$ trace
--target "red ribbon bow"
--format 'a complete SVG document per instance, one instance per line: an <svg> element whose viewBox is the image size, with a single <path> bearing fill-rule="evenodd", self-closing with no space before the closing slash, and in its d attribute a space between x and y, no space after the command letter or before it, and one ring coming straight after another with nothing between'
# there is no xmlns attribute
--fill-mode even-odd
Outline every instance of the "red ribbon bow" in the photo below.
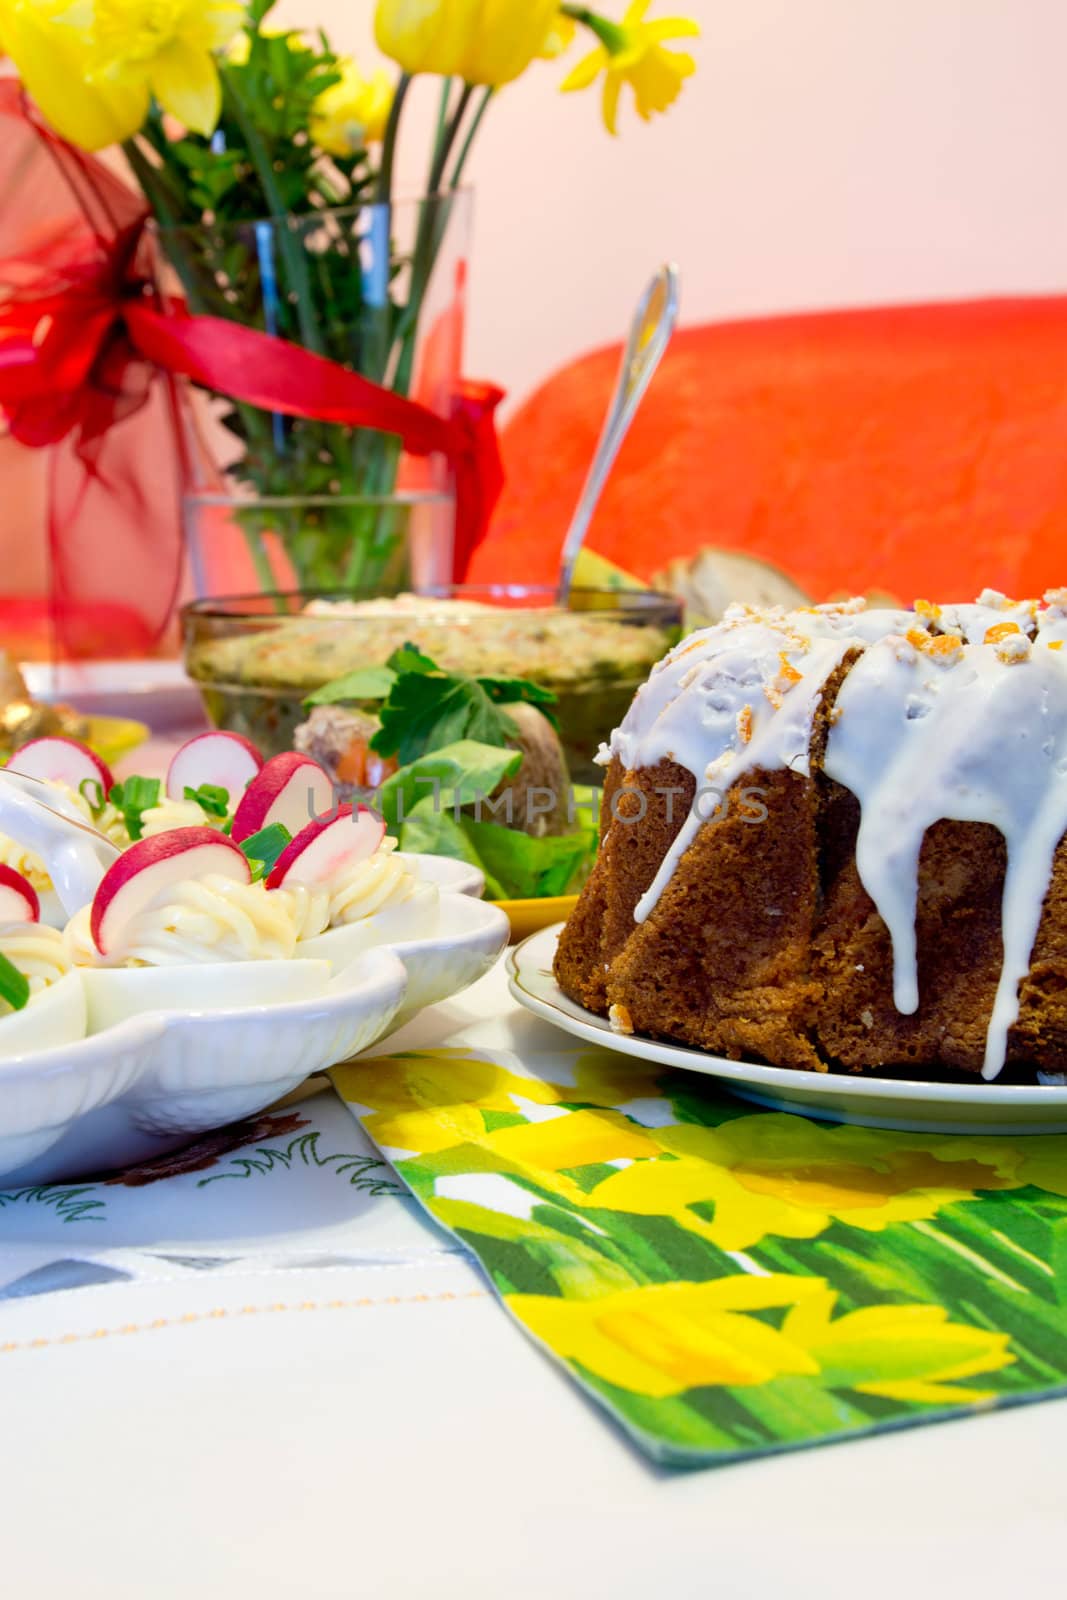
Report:
<svg viewBox="0 0 1067 1600"><path fill-rule="evenodd" d="M0 81L0 118L15 123L15 135L0 134L0 192L7 197L0 222L0 403L12 436L31 447L51 446L49 530L55 619L65 651L78 654L77 630L64 624L86 607L127 598L144 624L134 648L144 649L162 633L177 596L181 570L180 496L189 476L183 456L174 379L184 379L263 410L395 434L412 456L443 454L453 468L456 494L455 575L461 577L484 534L504 481L493 415L504 393L492 385L463 382L447 418L291 343L221 318L189 314L181 302L162 303L153 289L144 202L97 161L68 146L41 124L11 81ZM95 512L104 532L94 537L88 525ZM12 205L15 176L24 179Z"/></svg>

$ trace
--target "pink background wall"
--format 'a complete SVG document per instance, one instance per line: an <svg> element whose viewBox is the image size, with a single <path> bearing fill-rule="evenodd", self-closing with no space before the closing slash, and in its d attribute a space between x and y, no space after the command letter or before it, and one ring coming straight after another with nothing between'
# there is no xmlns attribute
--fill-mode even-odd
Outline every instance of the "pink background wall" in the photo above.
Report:
<svg viewBox="0 0 1067 1600"><path fill-rule="evenodd" d="M627 110L617 142L602 130L594 95L558 96L559 64L542 65L499 97L472 166L477 202L468 369L474 375L495 378L517 399L570 356L620 335L640 287L654 265L671 255L682 268L685 319L692 322L768 310L1062 289L1067 281L1067 98L1061 89L1067 50L1067 7L1059 0L656 0L659 14L687 11L701 19L700 74L668 117L646 128ZM0 444L2 582L9 592L31 583L39 557L39 465ZM282 0L278 16L290 24L325 24L337 44L370 58L373 0ZM405 178L416 183L424 165L431 96L420 96L401 165ZM604 10L621 10L622 0L603 0Z"/></svg>

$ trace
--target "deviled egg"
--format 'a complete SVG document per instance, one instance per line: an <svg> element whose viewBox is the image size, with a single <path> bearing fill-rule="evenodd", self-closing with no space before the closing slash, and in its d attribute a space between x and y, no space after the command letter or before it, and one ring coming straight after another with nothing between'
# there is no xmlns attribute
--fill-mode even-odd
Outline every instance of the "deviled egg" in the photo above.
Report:
<svg viewBox="0 0 1067 1600"><path fill-rule="evenodd" d="M152 1010L210 1011L311 999L325 992L330 973L327 960L297 953L297 929L289 901L269 892L263 882L254 882L250 861L238 844L208 826L183 827L137 841L115 861L103 878L92 902L70 920L65 936L72 959L82 972L91 1034L136 1014Z"/></svg>
<svg viewBox="0 0 1067 1600"><path fill-rule="evenodd" d="M86 1033L86 1000L80 979L74 970L62 933L39 922L40 905L36 890L27 878L6 865L0 865L0 1059L75 1042Z"/></svg>
<svg viewBox="0 0 1067 1600"><path fill-rule="evenodd" d="M89 747L73 739L49 736L30 741L17 750L4 770L17 775L38 780L53 791L53 798L41 794L59 812L91 824L120 850L130 842L121 811L109 800L114 784L109 767ZM67 917L42 856L8 835L0 833L0 863L13 869L31 883L39 898L39 920L59 930L64 926Z"/></svg>

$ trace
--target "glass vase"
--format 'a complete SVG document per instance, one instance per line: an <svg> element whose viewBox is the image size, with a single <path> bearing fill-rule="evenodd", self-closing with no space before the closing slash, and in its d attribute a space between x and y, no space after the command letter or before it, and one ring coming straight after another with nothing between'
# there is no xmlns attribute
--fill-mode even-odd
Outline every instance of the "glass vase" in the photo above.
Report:
<svg viewBox="0 0 1067 1600"><path fill-rule="evenodd" d="M186 410L186 527L192 582L198 596L293 587L387 593L451 581L455 500L447 464L441 457L410 457L393 434L276 414L226 397L197 390ZM214 227L158 229L165 264L164 296L180 294L192 312L222 317L301 346L446 416L461 379L471 205L469 191Z"/></svg>

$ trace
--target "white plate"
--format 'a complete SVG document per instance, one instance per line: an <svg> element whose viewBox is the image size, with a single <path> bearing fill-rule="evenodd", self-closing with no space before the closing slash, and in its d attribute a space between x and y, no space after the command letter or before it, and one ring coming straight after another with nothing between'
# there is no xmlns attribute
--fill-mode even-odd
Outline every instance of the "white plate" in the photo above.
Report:
<svg viewBox="0 0 1067 1600"><path fill-rule="evenodd" d="M930 1083L806 1072L726 1059L688 1047L612 1032L606 1020L569 1000L557 986L551 970L561 924L533 935L508 954L509 987L516 1000L528 1010L580 1038L625 1055L711 1076L741 1098L817 1119L920 1132L1022 1135L1067 1132L1067 1087L1003 1085L981 1082Z"/></svg>
<svg viewBox="0 0 1067 1600"><path fill-rule="evenodd" d="M197 685L187 676L181 661L152 658L51 664L34 662L20 664L30 694L35 700L64 702L87 714L125 718L147 722L157 735L177 728L208 727Z"/></svg>
<svg viewBox="0 0 1067 1600"><path fill-rule="evenodd" d="M368 951L331 980L326 994L314 999L220 1011L146 1013L72 1044L0 1060L0 1181L4 1188L72 1180L166 1154L204 1132L258 1112L314 1074L369 1048L423 1007L459 993L489 969L507 943L509 927L505 914L491 904L443 891L438 928L433 937Z"/></svg>

